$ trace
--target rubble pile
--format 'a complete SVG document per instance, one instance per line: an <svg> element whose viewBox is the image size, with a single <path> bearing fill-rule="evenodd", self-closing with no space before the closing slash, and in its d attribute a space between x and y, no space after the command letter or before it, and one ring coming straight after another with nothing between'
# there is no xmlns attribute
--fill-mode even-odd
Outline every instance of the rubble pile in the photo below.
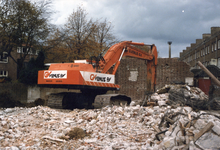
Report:
<svg viewBox="0 0 220 150"><path fill-rule="evenodd" d="M158 103L160 106L160 103L165 103L162 101L166 101L166 103L175 107L179 106L183 106L187 105L193 108L193 109L204 110L210 109L215 110L220 110L220 98L216 97L216 98L211 99L200 89L196 87L190 87L186 85L167 85L161 89L158 90L157 93L154 93L151 98L155 101L161 101ZM163 94L167 95L161 99L161 94L163 97Z"/></svg>
<svg viewBox="0 0 220 150"><path fill-rule="evenodd" d="M220 118L218 113L201 111L196 112L190 107L180 107L174 108L166 104L155 106L144 107L139 105L135 105L135 102L131 102L130 106L108 106L101 109L93 109L87 110L83 109L65 110L57 110L46 107L40 106L29 108L21 108L17 107L4 109L0 110L0 149L5 150L13 150L52 149L75 149L79 150L98 149L113 150L122 149L136 150L140 149L143 150L147 149L151 150L156 149L204 149L209 148L216 149L220 148L220 140ZM168 94L161 95L156 95L164 98L163 101L167 98Z"/></svg>

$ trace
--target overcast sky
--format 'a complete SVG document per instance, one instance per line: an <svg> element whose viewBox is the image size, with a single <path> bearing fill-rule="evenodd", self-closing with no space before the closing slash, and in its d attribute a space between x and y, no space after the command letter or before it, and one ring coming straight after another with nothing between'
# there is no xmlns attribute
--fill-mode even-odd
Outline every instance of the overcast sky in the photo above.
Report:
<svg viewBox="0 0 220 150"><path fill-rule="evenodd" d="M167 42L172 40L171 51L171 57L179 57L179 53L192 43L195 43L196 39L201 39L203 33L211 33L210 28L213 26L220 26L220 0L53 0L53 10L57 12L53 16L52 23L59 25L64 24L69 16L78 6L82 6L88 13L88 19L93 18L94 20L102 18L112 22L114 34L117 38L123 41L127 40L137 42L143 42L147 44L155 44L159 52L159 57L167 58L169 49Z"/></svg>

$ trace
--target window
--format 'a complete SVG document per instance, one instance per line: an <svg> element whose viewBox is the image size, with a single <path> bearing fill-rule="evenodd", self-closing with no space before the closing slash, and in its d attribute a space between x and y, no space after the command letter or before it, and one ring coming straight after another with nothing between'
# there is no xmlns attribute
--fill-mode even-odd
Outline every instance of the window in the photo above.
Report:
<svg viewBox="0 0 220 150"><path fill-rule="evenodd" d="M31 47L30 52L28 48L24 47L17 47L17 53L25 53L25 55L28 51L28 54L33 54L33 51Z"/></svg>
<svg viewBox="0 0 220 150"><path fill-rule="evenodd" d="M3 52L2 56L1 54L0 57L0 63L8 63L8 58L7 54L9 54L7 52Z"/></svg>
<svg viewBox="0 0 220 150"><path fill-rule="evenodd" d="M208 51L208 55L209 53L209 46L207 47Z"/></svg>
<svg viewBox="0 0 220 150"><path fill-rule="evenodd" d="M29 54L33 54L32 48L29 49L31 50L27 53ZM27 50L28 50L28 49L27 48Z"/></svg>
<svg viewBox="0 0 220 150"><path fill-rule="evenodd" d="M17 53L22 53L22 47L17 47Z"/></svg>
<svg viewBox="0 0 220 150"><path fill-rule="evenodd" d="M0 77L7 77L8 75L8 71L5 71L1 70L0 73Z"/></svg>
<svg viewBox="0 0 220 150"><path fill-rule="evenodd" d="M36 50L35 56L36 55L38 55L40 51L41 50Z"/></svg>
<svg viewBox="0 0 220 150"><path fill-rule="evenodd" d="M215 50L217 50L217 46L215 42L214 46L215 44L214 48L215 46Z"/></svg>
<svg viewBox="0 0 220 150"><path fill-rule="evenodd" d="M212 53L214 51L214 47L212 43Z"/></svg>
<svg viewBox="0 0 220 150"><path fill-rule="evenodd" d="M220 49L220 40L218 40L218 49Z"/></svg>
<svg viewBox="0 0 220 150"><path fill-rule="evenodd" d="M205 47L205 54L207 54L207 47Z"/></svg>
<svg viewBox="0 0 220 150"><path fill-rule="evenodd" d="M217 65L220 69L220 58L216 59L219 61L217 61Z"/></svg>
<svg viewBox="0 0 220 150"><path fill-rule="evenodd" d="M25 53L26 54L28 50L28 48L24 47L23 48L22 54L23 53Z"/></svg>

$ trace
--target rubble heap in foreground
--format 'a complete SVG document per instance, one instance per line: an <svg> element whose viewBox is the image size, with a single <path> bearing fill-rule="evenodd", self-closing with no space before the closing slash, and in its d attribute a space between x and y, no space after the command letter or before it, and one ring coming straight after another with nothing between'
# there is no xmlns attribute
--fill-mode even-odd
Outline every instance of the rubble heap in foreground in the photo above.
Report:
<svg viewBox="0 0 220 150"><path fill-rule="evenodd" d="M52 109L47 107L40 106L29 108L9 108L0 110L0 150L8 150L57 149L78 149L76 150L100 149L111 150L124 149L135 150L139 149L143 150L171 149L220 149L220 116L219 111L199 111L195 112L191 107L183 105L188 101L200 104L208 101L208 97L198 89L187 87L188 86L177 88L172 86L152 95L150 104L155 105L144 107L139 105L135 105L135 102L131 102L130 106L109 106L99 109L84 110L74 109L73 111ZM176 99L171 99L174 94ZM166 105L171 103L172 106ZM161 92L162 94L157 94Z"/></svg>
<svg viewBox="0 0 220 150"><path fill-rule="evenodd" d="M128 149L132 150L143 149L177 149L186 148L193 149L220 148L220 143L215 141L220 141L220 123L219 114L208 113L204 111L195 112L189 107L178 107L174 109L167 105L150 107L143 107L132 102L130 106L121 106L105 107L101 109L87 110L82 110L76 109L72 111L51 109L47 107L38 106L31 108L8 108L0 111L0 149L15 150L19 149L23 150L32 149L76 149L80 150L93 149ZM69 139L68 134L75 127L82 128L85 132L85 137L81 139Z"/></svg>

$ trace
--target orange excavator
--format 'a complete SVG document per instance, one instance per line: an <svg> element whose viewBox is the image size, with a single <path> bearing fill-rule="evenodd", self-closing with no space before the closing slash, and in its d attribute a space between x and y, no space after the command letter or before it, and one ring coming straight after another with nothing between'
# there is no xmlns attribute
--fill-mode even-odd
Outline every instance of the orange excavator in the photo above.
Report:
<svg viewBox="0 0 220 150"><path fill-rule="evenodd" d="M75 60L74 63L65 63L51 64L48 70L42 70L38 72L38 84L39 86L55 88L80 89L81 92L75 93L72 92L56 93L50 95L48 101L48 106L54 108L81 108L86 106L90 107L93 104L96 108L114 104L115 105L129 103L131 102L131 98L125 95L115 94L105 94L109 90L119 90L120 86L115 83L115 74L119 66L121 60L123 56L127 56L132 57L143 59L147 61L147 92L155 92L156 76L157 54L157 50L155 45L146 45L143 43L138 43L130 41L124 41L114 45L108 50L104 56L94 57L89 60ZM143 51L138 47L143 47L149 51Z"/></svg>

